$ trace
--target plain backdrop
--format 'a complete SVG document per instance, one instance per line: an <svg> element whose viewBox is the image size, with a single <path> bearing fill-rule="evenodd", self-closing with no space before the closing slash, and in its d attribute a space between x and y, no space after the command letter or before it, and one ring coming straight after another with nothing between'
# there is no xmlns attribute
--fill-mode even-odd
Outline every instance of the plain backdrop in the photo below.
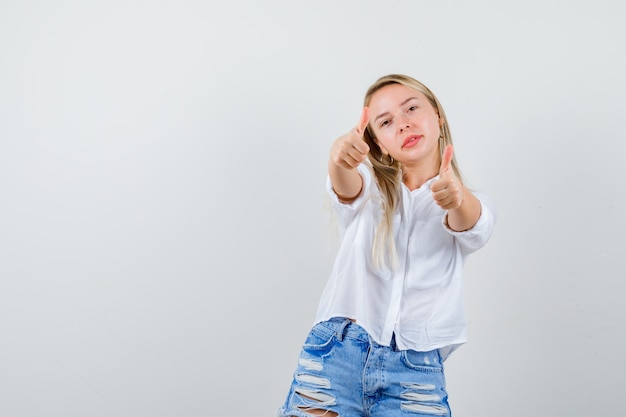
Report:
<svg viewBox="0 0 626 417"><path fill-rule="evenodd" d="M500 219L489 245L471 257L464 272L470 341L446 361L448 389L455 417L590 416L619 415L624 406L626 331L624 302L626 270L624 169L626 117L626 33L620 1L252 1L133 0L65 1L1 0L0 5L0 417L273 416L287 392L300 349L332 265L337 238L324 189L328 151L333 140L357 124L365 90L378 76L402 72L421 80L438 95L449 117L459 163L471 186L488 194L497 204Z"/></svg>

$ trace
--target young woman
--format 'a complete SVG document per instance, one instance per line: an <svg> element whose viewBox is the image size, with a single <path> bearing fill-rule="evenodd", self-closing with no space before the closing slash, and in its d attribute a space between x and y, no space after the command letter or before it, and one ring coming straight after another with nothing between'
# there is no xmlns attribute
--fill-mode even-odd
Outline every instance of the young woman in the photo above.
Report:
<svg viewBox="0 0 626 417"><path fill-rule="evenodd" d="M279 411L280 416L450 416L442 361L467 339L464 315L462 269L466 257L486 244L494 228L495 213L488 199L464 187L455 159L450 132L444 110L432 92L420 82L408 76L392 74L379 79L367 90L361 119L357 126L334 142L330 151L328 188L338 220L342 240L330 278L322 295L314 325L304 344L286 402Z"/></svg>

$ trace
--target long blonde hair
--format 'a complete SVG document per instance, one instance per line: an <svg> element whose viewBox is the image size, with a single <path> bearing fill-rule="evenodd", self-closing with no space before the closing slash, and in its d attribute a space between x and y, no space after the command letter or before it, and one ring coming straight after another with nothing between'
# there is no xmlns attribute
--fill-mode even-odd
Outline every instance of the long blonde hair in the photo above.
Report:
<svg viewBox="0 0 626 417"><path fill-rule="evenodd" d="M375 177L381 193L381 203L383 210L383 217L376 231L372 248L372 257L374 266L379 268L386 264L394 270L397 266L397 256L393 234L393 217L399 205L402 179L401 165L398 161L386 159L377 143L376 138L369 124L364 133L364 139L370 148L368 156L372 166ZM412 77L399 74L390 74L380 78L367 90L364 100L364 106L369 106L372 96L383 87L393 84L400 84L418 91L424 94L440 118L441 131L439 142L440 160L443 155L443 151L448 144L452 144L452 139L446 115L439 101L429 88ZM461 174L454 155L450 165L457 177L461 180Z"/></svg>

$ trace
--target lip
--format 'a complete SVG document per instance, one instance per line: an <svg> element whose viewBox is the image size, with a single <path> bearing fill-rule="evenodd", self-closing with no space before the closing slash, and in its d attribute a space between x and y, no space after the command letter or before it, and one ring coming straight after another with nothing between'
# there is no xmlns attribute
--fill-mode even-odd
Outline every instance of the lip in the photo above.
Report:
<svg viewBox="0 0 626 417"><path fill-rule="evenodd" d="M422 135L413 135L406 137L403 143L402 148L410 148L416 145L422 139Z"/></svg>

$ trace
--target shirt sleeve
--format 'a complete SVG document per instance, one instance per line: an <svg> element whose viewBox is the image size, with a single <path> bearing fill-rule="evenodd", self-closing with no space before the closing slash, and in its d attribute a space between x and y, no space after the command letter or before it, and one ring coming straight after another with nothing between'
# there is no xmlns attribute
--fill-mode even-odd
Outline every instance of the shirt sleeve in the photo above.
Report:
<svg viewBox="0 0 626 417"><path fill-rule="evenodd" d="M363 180L363 188L357 198L353 201L349 203L344 203L340 201L332 186L330 176L327 176L326 186L332 205L337 217L340 226L344 228L351 222L369 197L372 189L372 174L368 166L364 162L357 167L357 169Z"/></svg>
<svg viewBox="0 0 626 417"><path fill-rule="evenodd" d="M454 236L464 252L468 254L476 251L481 248L487 243L491 236L495 226L496 218L495 203L486 196L480 193L473 193L479 199L481 207L481 213L479 218L475 225L470 230L458 232L453 230L448 226L447 211L442 221L445 228L450 234Z"/></svg>

